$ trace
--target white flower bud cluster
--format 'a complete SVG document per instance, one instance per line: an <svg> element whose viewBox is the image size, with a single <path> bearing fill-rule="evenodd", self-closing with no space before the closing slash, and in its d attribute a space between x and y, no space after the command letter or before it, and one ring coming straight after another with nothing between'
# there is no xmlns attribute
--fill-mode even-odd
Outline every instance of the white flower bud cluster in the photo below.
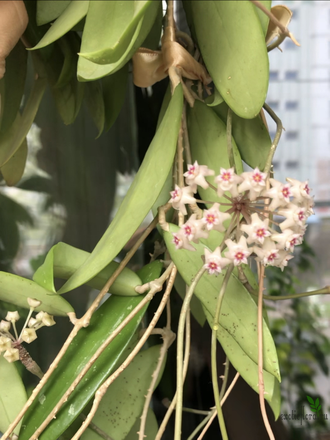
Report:
<svg viewBox="0 0 330 440"><path fill-rule="evenodd" d="M195 213L182 225L179 232L173 234L173 241L177 249L196 250L190 242L198 243L200 238L207 238L211 229L226 233L223 241L213 253L205 249L205 267L211 275L220 273L222 268L232 263L236 266L242 264L247 264L247 257L252 256L263 265L270 265L278 267L283 270L293 256L294 247L302 243L303 237L307 227L306 222L308 217L313 214L314 201L310 194L310 189L307 181L303 182L288 178L285 185L271 177L267 186L267 175L258 169L237 175L232 168L226 169L220 168L220 174L214 178L217 185L214 189L219 197L225 197L228 202L221 205L215 202L212 207L203 211L203 216L199 219ZM198 185L205 189L209 186L204 176L215 175L214 171L203 165L199 165L196 161L193 165L188 165L188 171L184 174L187 186L182 188L176 187L171 193L170 202L175 210L179 210L183 215L187 215L186 204L196 206L199 201L194 198ZM285 218L281 223L276 223L273 219L274 215ZM230 224L226 231L223 223L230 219ZM221 252L227 248L223 258Z"/></svg>
<svg viewBox="0 0 330 440"><path fill-rule="evenodd" d="M4 320L0 321L0 354L3 353L4 358L10 363L19 360L19 350L15 347L22 342L30 343L34 341L37 337L36 331L44 326L51 326L55 324L53 316L45 312L40 312L33 318L31 316L35 308L41 306L41 301L32 298L28 298L27 301L30 307L30 312L19 336L18 336L16 328L16 323L20 318L18 311L8 312ZM10 332L11 326L13 328L15 337Z"/></svg>

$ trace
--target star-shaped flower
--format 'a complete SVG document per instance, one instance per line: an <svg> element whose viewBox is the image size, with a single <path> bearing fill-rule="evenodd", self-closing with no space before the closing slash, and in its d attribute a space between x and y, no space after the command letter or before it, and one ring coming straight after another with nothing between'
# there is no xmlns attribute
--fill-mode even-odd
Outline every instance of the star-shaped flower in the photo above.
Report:
<svg viewBox="0 0 330 440"><path fill-rule="evenodd" d="M187 211L185 205L186 204L195 204L196 200L193 196L193 192L191 187L189 186L181 188L177 185L175 185L175 190L170 192L171 198L169 202L172 203L173 208L180 211L183 215L187 215Z"/></svg>
<svg viewBox="0 0 330 440"><path fill-rule="evenodd" d="M218 247L213 251L215 252L212 252L205 248L204 252L205 258L205 263L203 267L207 270L210 275L216 274L217 275L221 272L223 268L231 263L231 260L227 258L223 258L220 253L220 247Z"/></svg>
<svg viewBox="0 0 330 440"><path fill-rule="evenodd" d="M217 185L217 193L219 197L223 196L224 192L229 191L233 197L237 197L238 195L237 185L243 181L242 177L235 174L234 168L225 169L220 167L220 175L215 177L215 181Z"/></svg>
<svg viewBox="0 0 330 440"><path fill-rule="evenodd" d="M291 251L289 252L293 252L294 248L294 246L301 244L302 240L302 235L297 233L295 233L290 229L286 229L282 232L284 233L272 234L271 239L277 243L277 247L280 249L285 249Z"/></svg>
<svg viewBox="0 0 330 440"><path fill-rule="evenodd" d="M225 231L225 227L223 226L223 222L231 217L230 214L221 212L219 209L221 204L217 203L213 203L215 204L208 210L204 210L202 221L206 226L206 228L209 230L213 229L223 233Z"/></svg>
<svg viewBox="0 0 330 440"><path fill-rule="evenodd" d="M261 220L256 212L251 215L251 224L247 225L242 225L240 229L248 234L247 242L248 244L255 243L259 243L263 244L265 238L272 234L268 231L269 219Z"/></svg>
<svg viewBox="0 0 330 440"><path fill-rule="evenodd" d="M242 235L238 243L235 242L228 238L225 242L229 250L225 253L225 257L229 259L233 262L235 266L237 266L243 263L247 265L247 258L251 253L247 246L246 238Z"/></svg>
<svg viewBox="0 0 330 440"><path fill-rule="evenodd" d="M279 251L276 246L274 242L273 242L268 238L266 238L264 243L262 247L254 246L253 250L257 256L256 260L261 262L262 264L266 266L267 265L276 266L278 261L279 255Z"/></svg>
<svg viewBox="0 0 330 440"><path fill-rule="evenodd" d="M197 191L197 185L201 186L203 189L207 189L209 186L208 182L205 180L205 176L210 176L215 174L215 172L204 165L199 165L197 161L195 161L193 165L188 165L188 170L187 172L183 174L186 179L185 180L187 185L189 185L194 193Z"/></svg>
<svg viewBox="0 0 330 440"><path fill-rule="evenodd" d="M306 208L300 207L292 203L288 204L288 209L281 210L280 209L279 214L287 218L280 225L281 230L283 231L288 228L291 228L297 225L299 226L303 226L306 222L307 218Z"/></svg>
<svg viewBox="0 0 330 440"><path fill-rule="evenodd" d="M286 206L290 203L290 199L293 195L291 191L291 186L288 184L283 185L282 183L276 180L271 178L270 181L272 188L264 192L264 196L272 198L271 202L268 209L271 211L275 211L278 207L282 207Z"/></svg>
<svg viewBox="0 0 330 440"><path fill-rule="evenodd" d="M249 191L248 195L250 200L255 200L261 193L265 189L267 173L262 173L257 167L251 172L245 172L241 174L242 179L243 177L243 182L239 185L238 190L240 194L245 191Z"/></svg>
<svg viewBox="0 0 330 440"><path fill-rule="evenodd" d="M202 238L208 238L209 233L202 229L204 225L201 219L196 219L196 214L192 214L186 223L182 225L181 229L184 235L189 241L194 241L192 242L198 243L199 239Z"/></svg>
<svg viewBox="0 0 330 440"><path fill-rule="evenodd" d="M193 251L197 250L192 246L182 230L181 230L176 233L173 233L173 239L172 241L175 245L177 250L178 249L184 249L192 251Z"/></svg>

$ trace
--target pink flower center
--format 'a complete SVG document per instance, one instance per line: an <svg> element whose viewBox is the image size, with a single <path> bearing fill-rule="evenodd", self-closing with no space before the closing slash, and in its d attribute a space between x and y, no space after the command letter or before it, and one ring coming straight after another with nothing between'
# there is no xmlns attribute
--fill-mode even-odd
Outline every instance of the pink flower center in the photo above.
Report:
<svg viewBox="0 0 330 440"><path fill-rule="evenodd" d="M299 211L298 216L299 221L304 221L305 219L305 215L303 211Z"/></svg>
<svg viewBox="0 0 330 440"><path fill-rule="evenodd" d="M206 219L205 217L206 222L210 224L214 224L215 222L215 215L213 214L207 214Z"/></svg>
<svg viewBox="0 0 330 440"><path fill-rule="evenodd" d="M191 235L192 231L191 227L188 225L187 224L184 228L185 235L187 236Z"/></svg>
<svg viewBox="0 0 330 440"><path fill-rule="evenodd" d="M227 171L225 173L224 171L221 175L221 179L224 181L228 181L226 182L230 181L231 177L231 173Z"/></svg>
<svg viewBox="0 0 330 440"><path fill-rule="evenodd" d="M208 267L211 271L216 271L218 269L218 265L214 262L209 262Z"/></svg>
<svg viewBox="0 0 330 440"><path fill-rule="evenodd" d="M172 198L173 199L174 199L180 196L179 193L179 192L177 189L175 190L170 193Z"/></svg>
<svg viewBox="0 0 330 440"><path fill-rule="evenodd" d="M244 260L244 253L240 251L236 253L235 258L236 260L240 261Z"/></svg>
<svg viewBox="0 0 330 440"><path fill-rule="evenodd" d="M304 192L305 191L308 196L310 192L310 189L307 183L304 188Z"/></svg>
<svg viewBox="0 0 330 440"><path fill-rule="evenodd" d="M253 174L252 178L254 182L259 183L263 180L262 175L260 173L257 173Z"/></svg>
<svg viewBox="0 0 330 440"><path fill-rule="evenodd" d="M257 230L256 233L257 237L262 238L260 237L265 237L266 233L265 229L263 228L261 228Z"/></svg>
<svg viewBox="0 0 330 440"><path fill-rule="evenodd" d="M189 167L188 174L193 175L195 174L195 169L196 171L195 166L194 167L193 165Z"/></svg>
<svg viewBox="0 0 330 440"><path fill-rule="evenodd" d="M268 261L272 262L276 259L277 255L277 253L273 252L268 256L267 260L268 258Z"/></svg>
<svg viewBox="0 0 330 440"><path fill-rule="evenodd" d="M282 190L282 194L284 198L289 198L291 194L290 195L290 190L289 188L285 186Z"/></svg>
<svg viewBox="0 0 330 440"><path fill-rule="evenodd" d="M295 246L297 242L297 240L298 239L294 238L290 241L290 246Z"/></svg>
<svg viewBox="0 0 330 440"><path fill-rule="evenodd" d="M176 235L174 235L173 238L173 243L177 246L181 245L180 244L180 238Z"/></svg>

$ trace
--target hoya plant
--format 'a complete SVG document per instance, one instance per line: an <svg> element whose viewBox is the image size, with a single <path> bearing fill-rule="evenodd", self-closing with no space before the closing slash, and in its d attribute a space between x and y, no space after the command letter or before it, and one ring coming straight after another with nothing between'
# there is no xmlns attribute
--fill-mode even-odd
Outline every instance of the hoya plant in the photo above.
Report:
<svg viewBox="0 0 330 440"><path fill-rule="evenodd" d="M201 325L211 326L211 371L215 408L206 408L205 420L191 428L190 438L203 438L213 420L217 419L222 438L228 440L227 425L222 408L240 376L259 395L260 411L269 439L275 439L271 425L280 415L280 365L263 302L271 297L265 291L265 267L274 266L281 275L294 256L295 247L302 243L308 217L313 214L313 198L307 179L302 182L288 177L286 182L277 181L272 170L272 161L283 130L281 120L265 102L269 76L268 52L279 46L287 37L299 45L287 28L292 14L286 6L271 7L271 1L183 1L185 17L190 33L182 31L175 19L175 1L168 0L164 12L162 1L39 1L0 2L0 92L1 96L0 167L3 179L10 186L18 184L23 174L27 156L26 137L42 100L46 87L50 88L57 110L66 125L74 122L83 104L87 104L100 136L113 125L124 102L127 82L133 79L135 86L147 88L169 77L169 87L163 101L156 132L134 179L114 218L90 254L61 241L53 246L30 280L7 272L0 272L0 300L29 310L25 323L18 328L19 311L10 311L0 323L0 429L4 439L36 440L77 439L162 439L172 413L175 419L174 440L182 439L182 420L185 403L184 384L190 360L191 313ZM55 325L56 316L65 316L72 324L72 330L48 369L43 373L25 347L36 339L40 328ZM163 420L157 422L152 407L153 395L166 367L168 349L176 341L176 389ZM63 295L83 285L99 290L99 294L81 317ZM155 243L151 258L137 273L127 266L148 235L154 237ZM16 363L22 364L40 380L28 397ZM151 211L153 217L121 262L114 261ZM184 298L177 326L172 325L170 299L176 291ZM265 112L276 122L276 138L270 139ZM219 343L227 356L224 365L216 363ZM57 277L66 281L57 291L54 281ZM230 365L237 371L233 380L228 381ZM148 342L151 335L160 337L156 345ZM154 313L146 313L150 303L156 304ZM166 320L165 326L156 326L161 317ZM329 293L326 288L309 294ZM103 302L108 291L112 295Z"/></svg>

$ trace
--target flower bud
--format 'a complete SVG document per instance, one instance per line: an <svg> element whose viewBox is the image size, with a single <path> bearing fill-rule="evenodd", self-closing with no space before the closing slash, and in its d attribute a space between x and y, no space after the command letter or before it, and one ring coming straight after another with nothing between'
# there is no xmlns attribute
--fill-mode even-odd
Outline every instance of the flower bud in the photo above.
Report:
<svg viewBox="0 0 330 440"><path fill-rule="evenodd" d="M31 308L36 308L40 306L42 302L34 298L32 298L28 297L27 300L28 303Z"/></svg>
<svg viewBox="0 0 330 440"><path fill-rule="evenodd" d="M19 320L20 318L19 313L16 311L12 311L14 312L8 312L5 318L7 321L11 322L15 322Z"/></svg>
<svg viewBox="0 0 330 440"><path fill-rule="evenodd" d="M11 325L11 323L7 321L3 320L0 323L0 331L9 332Z"/></svg>
<svg viewBox="0 0 330 440"><path fill-rule="evenodd" d="M28 328L30 329L25 328L22 333L21 336L21 338L24 342L29 343L33 342L37 337L36 331L34 329Z"/></svg>
<svg viewBox="0 0 330 440"><path fill-rule="evenodd" d="M44 315L42 319L42 323L47 326L52 326L56 324L56 323L53 318L53 316L48 314L49 313L44 312Z"/></svg>
<svg viewBox="0 0 330 440"><path fill-rule="evenodd" d="M44 316L45 312L41 311L35 316L35 318L36 320L40 322L41 322Z"/></svg>
<svg viewBox="0 0 330 440"><path fill-rule="evenodd" d="M37 325L39 322L38 320L34 318L30 318L29 322L28 323L28 327L31 328Z"/></svg>
<svg viewBox="0 0 330 440"><path fill-rule="evenodd" d="M7 350L11 348L11 343L12 343L11 339L5 336L1 336L0 339L0 353Z"/></svg>
<svg viewBox="0 0 330 440"><path fill-rule="evenodd" d="M4 355L3 355L6 360L10 363L14 362L18 360L19 360L19 350L15 348L11 348L7 350Z"/></svg>

